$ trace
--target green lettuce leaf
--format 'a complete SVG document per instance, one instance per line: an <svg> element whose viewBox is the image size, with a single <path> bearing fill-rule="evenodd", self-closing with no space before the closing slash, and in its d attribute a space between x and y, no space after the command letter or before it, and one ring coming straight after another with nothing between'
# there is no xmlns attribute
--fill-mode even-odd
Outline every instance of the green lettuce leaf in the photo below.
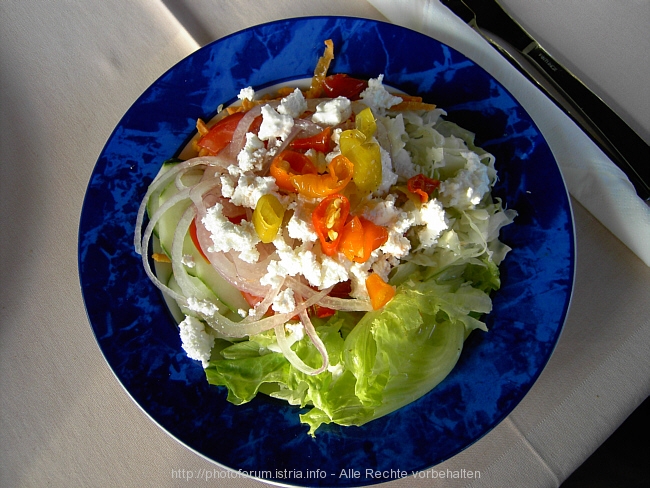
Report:
<svg viewBox="0 0 650 488"><path fill-rule="evenodd" d="M316 330L328 350L330 365L327 371L315 376L307 375L293 368L280 352L273 352L273 334L266 333L251 337L249 341L233 344L214 354L206 373L209 383L228 387L228 401L239 404L249 401L260 391L302 407L309 407L309 411L300 416L302 422L308 425L313 436L321 424L360 425L394 411L424 395L442 381L454 367L460 355L464 339L471 330L486 326L475 317L490 311L491 303L489 296L481 290L462 284L462 279L443 284L431 280L424 282L406 282L398 287L398 293L383 309L367 313L358 321L358 315L339 312L323 325L317 326ZM306 336L292 346L304 362L315 367L320 365L321 357Z"/></svg>

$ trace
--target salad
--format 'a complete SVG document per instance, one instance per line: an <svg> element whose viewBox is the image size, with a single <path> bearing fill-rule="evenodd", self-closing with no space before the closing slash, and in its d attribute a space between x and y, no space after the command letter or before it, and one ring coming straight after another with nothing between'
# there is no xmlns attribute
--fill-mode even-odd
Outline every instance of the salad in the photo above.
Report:
<svg viewBox="0 0 650 488"><path fill-rule="evenodd" d="M328 71L335 52L329 39L308 88L282 87L273 95L259 95L251 86L241 89L238 103L220 111L211 122L197 121L197 135L179 159L165 161L143 199L136 224L135 245L148 276L181 310L179 334L187 356L201 362L209 383L226 387L230 403L243 404L262 393L305 408L300 416L313 436L322 424L360 425L387 414L421 397L443 380L455 366L466 338L475 329L488 330L480 317L491 311L490 293L500 287L499 266L510 248L499 240L499 231L517 216L490 193L497 179L494 156L474 145L474 134L444 119L445 111L417 97L387 90L381 74L367 81Z"/></svg>

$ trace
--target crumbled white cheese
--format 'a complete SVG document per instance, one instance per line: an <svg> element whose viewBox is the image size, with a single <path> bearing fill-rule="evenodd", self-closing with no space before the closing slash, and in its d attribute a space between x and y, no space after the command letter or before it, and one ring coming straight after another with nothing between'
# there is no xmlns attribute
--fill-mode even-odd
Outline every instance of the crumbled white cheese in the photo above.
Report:
<svg viewBox="0 0 650 488"><path fill-rule="evenodd" d="M249 87L241 89L239 94L238 95L238 99L244 101L242 100L247 99L251 101L254 100L255 96L255 92L253 88L249 86Z"/></svg>
<svg viewBox="0 0 650 488"><path fill-rule="evenodd" d="M321 272L320 283L313 283L312 286L318 286L319 289L325 289L338 283L347 281L349 278L348 272L345 266L329 256L323 255L321 262Z"/></svg>
<svg viewBox="0 0 650 488"><path fill-rule="evenodd" d="M303 246L299 246L294 249L289 245L285 241L281 230L276 236L273 242L279 259L274 259L270 261L267 267L267 273L261 278L260 283L263 285L269 285L272 287L278 286L286 276L295 276L301 273L303 266L303 260L308 261L312 259L309 255L314 255L311 251L303 248Z"/></svg>
<svg viewBox="0 0 650 488"><path fill-rule="evenodd" d="M438 194L440 199L445 206L455 207L461 209L468 208L472 208L480 202L485 194L490 190L490 181L488 173L488 167L480 161L479 157L476 153L469 151L465 151L460 154L468 159L465 166L453 177L441 182Z"/></svg>
<svg viewBox="0 0 650 488"><path fill-rule="evenodd" d="M232 198L235 190L236 184L232 177L229 175L220 175L221 187L221 192L223 197L228 198Z"/></svg>
<svg viewBox="0 0 650 488"><path fill-rule="evenodd" d="M303 94L300 89L296 88L291 94L281 100L277 110L279 114L291 116L293 118L298 118L307 108L307 102Z"/></svg>
<svg viewBox="0 0 650 488"><path fill-rule="evenodd" d="M261 171L263 163L267 151L263 143L256 134L250 132L246 134L246 143L237 156L237 160L240 168L244 171Z"/></svg>
<svg viewBox="0 0 650 488"><path fill-rule="evenodd" d="M357 299L368 300L369 296L365 283L366 279L369 277L370 271L370 262L364 263L354 263L349 267L349 271L348 273L351 285L351 289L350 296Z"/></svg>
<svg viewBox="0 0 650 488"><path fill-rule="evenodd" d="M289 313L295 310L296 305L293 290L289 288L285 288L285 289L279 292L273 301L272 305L272 309L278 313Z"/></svg>
<svg viewBox="0 0 650 488"><path fill-rule="evenodd" d="M287 231L290 238L295 239L299 239L303 242L315 242L318 240L318 236L315 231L311 218L311 211L313 210L313 206L308 205L303 199L299 198L288 206L288 210L293 210L293 214L287 224Z"/></svg>
<svg viewBox="0 0 650 488"><path fill-rule="evenodd" d="M220 203L216 203L213 207L208 208L202 222L206 228L211 234L212 246L208 248L208 252L227 252L233 250L239 252L239 257L246 262L251 263L255 263L259 258L259 253L256 246L260 241L252 223L244 220L238 225L231 223L223 214L223 207Z"/></svg>
<svg viewBox="0 0 650 488"><path fill-rule="evenodd" d="M360 95L364 103L370 107L376 113L381 113L386 109L401 102L402 99L389 93L385 88L383 84L383 73L376 78L368 80L368 86Z"/></svg>
<svg viewBox="0 0 650 488"><path fill-rule="evenodd" d="M203 316L207 317L211 317L218 312L218 307L213 303L206 300L198 299L195 297L191 296L187 298L187 308L191 311Z"/></svg>
<svg viewBox="0 0 650 488"><path fill-rule="evenodd" d="M388 240L378 249L385 254L394 256L399 258L404 256L410 251L411 245L405 234L414 223L413 217L395 205L397 196L394 194L388 194L385 199L378 199L372 200L363 212L363 216L376 224L386 228L388 232Z"/></svg>
<svg viewBox="0 0 650 488"><path fill-rule="evenodd" d="M266 194L277 192L278 188L275 178L271 176L262 177L249 173L240 176L236 186L230 198L232 203L237 206L241 206L254 209L259 199Z"/></svg>
<svg viewBox="0 0 650 488"><path fill-rule="evenodd" d="M337 98L319 103L316 108L316 112L312 115L312 121L318 124L329 126L337 125L346 120L351 116L352 112L350 99L340 96Z"/></svg>
<svg viewBox="0 0 650 488"><path fill-rule="evenodd" d="M280 231L273 242L278 258L270 261L267 267L267 272L259 282L263 285L278 286L286 276L295 276L302 274L311 286L321 289L327 288L339 282L347 281L348 275L346 267L336 260L325 255L316 255L312 250L313 242L306 242L299 246L293 247L288 244Z"/></svg>
<svg viewBox="0 0 650 488"><path fill-rule="evenodd" d="M414 219L414 225L421 226L425 226L418 230L417 234L420 242L420 249L432 248L436 244L438 239L442 232L448 228L448 222L446 218L445 212L441 202L436 199L431 199L421 205L419 208L412 212Z"/></svg>
<svg viewBox="0 0 650 488"><path fill-rule="evenodd" d="M258 138L262 141L280 139L284 139L289 135L294 124L294 120L292 116L279 114L276 110L269 105L264 105L262 108L262 122L258 134Z"/></svg>
<svg viewBox="0 0 650 488"><path fill-rule="evenodd" d="M190 359L201 361L203 368L208 368L211 352L214 345L215 337L205 329L204 323L192 316L188 316L179 324L180 332L180 336L182 343L182 347Z"/></svg>

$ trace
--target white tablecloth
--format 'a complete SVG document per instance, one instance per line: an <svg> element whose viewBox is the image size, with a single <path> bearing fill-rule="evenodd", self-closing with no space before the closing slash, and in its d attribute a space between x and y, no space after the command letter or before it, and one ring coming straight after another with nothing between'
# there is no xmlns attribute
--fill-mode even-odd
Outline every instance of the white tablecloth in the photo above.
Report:
<svg viewBox="0 0 650 488"><path fill-rule="evenodd" d="M0 258L3 268L0 278L0 486L187 486L191 484L242 487L262 486L261 482L242 477L216 481L220 468L179 444L160 429L131 401L102 357L86 318L77 275L77 228L86 185L100 151L119 119L146 87L172 65L206 43L251 25L281 18L320 14L348 15L384 19L367 0L312 2L306 0L118 1L26 0L0 3ZM444 473L479 471L480 479L403 479L389 482L389 486L557 486L587 458L650 392L650 269L587 211L574 200L578 260L574 297L563 335L546 369L522 403L494 430L466 450L435 468ZM646 138L650 141L650 59L647 30L650 19L650 3L640 2L582 2L504 0L505 6L562 61L585 79Z"/></svg>

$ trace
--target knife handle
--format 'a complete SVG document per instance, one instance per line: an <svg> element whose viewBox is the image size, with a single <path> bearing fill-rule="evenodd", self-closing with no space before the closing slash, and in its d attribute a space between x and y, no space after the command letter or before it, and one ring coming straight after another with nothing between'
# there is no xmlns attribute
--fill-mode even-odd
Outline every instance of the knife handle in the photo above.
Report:
<svg viewBox="0 0 650 488"><path fill-rule="evenodd" d="M642 199L646 201L650 198L650 147L611 109L596 95L552 57L549 53L536 42L533 42L521 52L541 70L541 71L590 124L601 141L595 140L601 148L626 174Z"/></svg>

